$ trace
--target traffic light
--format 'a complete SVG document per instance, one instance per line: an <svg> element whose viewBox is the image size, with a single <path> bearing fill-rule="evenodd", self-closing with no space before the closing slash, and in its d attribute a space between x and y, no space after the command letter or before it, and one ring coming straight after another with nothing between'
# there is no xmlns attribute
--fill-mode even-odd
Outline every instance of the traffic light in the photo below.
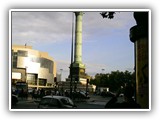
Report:
<svg viewBox="0 0 160 120"><path fill-rule="evenodd" d="M57 80L57 77L54 77L54 81L56 84Z"/></svg>

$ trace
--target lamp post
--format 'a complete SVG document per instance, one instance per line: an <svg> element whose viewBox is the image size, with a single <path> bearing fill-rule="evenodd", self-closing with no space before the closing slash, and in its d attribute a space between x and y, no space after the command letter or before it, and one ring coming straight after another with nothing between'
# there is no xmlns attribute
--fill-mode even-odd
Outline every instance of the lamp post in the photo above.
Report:
<svg viewBox="0 0 160 120"><path fill-rule="evenodd" d="M72 87L73 76L72 72L73 64L73 38L74 24L74 13L72 13L72 35L71 48L71 59L70 72L70 98L72 98L72 89L73 85Z"/></svg>

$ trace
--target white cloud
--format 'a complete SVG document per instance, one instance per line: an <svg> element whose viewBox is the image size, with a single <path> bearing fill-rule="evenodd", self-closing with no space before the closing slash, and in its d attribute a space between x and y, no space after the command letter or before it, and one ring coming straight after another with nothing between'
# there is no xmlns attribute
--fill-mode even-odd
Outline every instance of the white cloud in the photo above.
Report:
<svg viewBox="0 0 160 120"><path fill-rule="evenodd" d="M45 44L52 44L54 43L67 41L71 40L72 24L72 13L70 12L12 12L12 43L15 44L23 44L23 46L26 42L28 45L36 46L36 48L41 42L41 46ZM111 20L109 19L103 19L101 15L99 13L101 12L86 12L83 16L83 42L96 43L95 41L98 41L101 36L114 36L114 30L126 28L126 26L128 30L128 24L130 23L134 24L134 19L130 16L132 16L132 13L124 12L119 12L115 14L115 18ZM114 66L109 66L105 64L97 63L92 61L92 63L83 62L86 64L86 72L88 72L88 74L93 75L100 72L102 68L106 69L106 72L113 70ZM63 76L67 77L69 73L69 69L70 61L64 60L65 61L59 60L57 60L57 70L63 68L65 75ZM99 51L97 51L97 55L100 55ZM53 55L53 59L54 57L56 55ZM61 58L57 58L55 59L59 59ZM62 52L61 55L63 55ZM93 57L94 58L95 54Z"/></svg>
<svg viewBox="0 0 160 120"><path fill-rule="evenodd" d="M49 43L66 40L66 38L70 37L71 31L71 20L69 20L71 17L71 13L59 12L61 13L53 12L13 12L12 17L12 39L13 43L17 43L25 41L23 40L30 41L41 42L47 43L47 42Z"/></svg>
<svg viewBox="0 0 160 120"><path fill-rule="evenodd" d="M65 40L70 40L71 36L72 14L71 12L12 12L12 39L13 43L22 43L29 42L34 43L39 42L46 43L61 42ZM99 13L101 12L86 12L83 16L83 35L84 41L89 39L94 35L101 35L109 33L105 31L111 31L112 29L116 29L125 27L127 23L131 21L132 18L130 17L132 13L124 12L118 12L115 14L115 18L111 20L107 19L103 19L101 15Z"/></svg>

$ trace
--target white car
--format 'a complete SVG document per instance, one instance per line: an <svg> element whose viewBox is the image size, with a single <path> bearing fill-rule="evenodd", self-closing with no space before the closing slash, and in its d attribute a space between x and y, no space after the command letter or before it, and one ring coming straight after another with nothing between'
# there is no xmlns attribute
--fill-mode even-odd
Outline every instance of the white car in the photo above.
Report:
<svg viewBox="0 0 160 120"><path fill-rule="evenodd" d="M38 108L41 109L50 109L65 108L76 108L77 107L70 98L62 96L54 96L50 95L48 96L44 96L39 103Z"/></svg>

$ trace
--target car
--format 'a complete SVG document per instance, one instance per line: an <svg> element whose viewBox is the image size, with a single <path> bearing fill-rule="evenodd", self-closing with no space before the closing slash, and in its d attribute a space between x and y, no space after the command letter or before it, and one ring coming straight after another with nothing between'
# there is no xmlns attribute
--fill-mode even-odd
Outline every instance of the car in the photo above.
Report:
<svg viewBox="0 0 160 120"><path fill-rule="evenodd" d="M12 95L11 102L12 106L14 106L18 103L18 99L17 95L13 94Z"/></svg>
<svg viewBox="0 0 160 120"><path fill-rule="evenodd" d="M115 95L115 93L111 92L101 92L101 96L104 97L114 97Z"/></svg>
<svg viewBox="0 0 160 120"><path fill-rule="evenodd" d="M88 94L86 95L87 94L83 91L75 91L77 92L72 92L72 96L74 100L85 100L90 98Z"/></svg>
<svg viewBox="0 0 160 120"><path fill-rule="evenodd" d="M78 93L82 96L81 97L85 99L89 99L90 98L88 92L81 91Z"/></svg>
<svg viewBox="0 0 160 120"><path fill-rule="evenodd" d="M61 108L64 109L62 108L67 109L73 109L77 107L72 100L68 97L62 96L48 95L49 96L44 96L40 101L38 105L38 109L56 109Z"/></svg>

